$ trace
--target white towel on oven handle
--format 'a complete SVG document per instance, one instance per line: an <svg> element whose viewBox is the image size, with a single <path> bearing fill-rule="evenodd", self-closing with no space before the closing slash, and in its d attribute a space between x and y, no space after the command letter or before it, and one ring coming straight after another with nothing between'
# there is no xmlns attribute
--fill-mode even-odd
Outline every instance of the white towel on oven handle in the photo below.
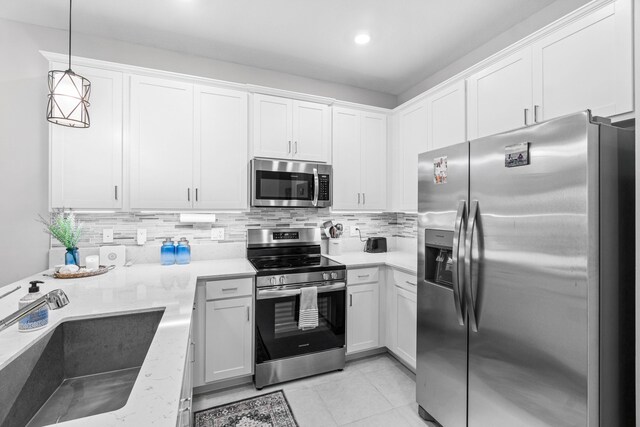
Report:
<svg viewBox="0 0 640 427"><path fill-rule="evenodd" d="M299 320L298 329L305 330L312 329L318 326L317 292L317 287L313 286L301 288Z"/></svg>

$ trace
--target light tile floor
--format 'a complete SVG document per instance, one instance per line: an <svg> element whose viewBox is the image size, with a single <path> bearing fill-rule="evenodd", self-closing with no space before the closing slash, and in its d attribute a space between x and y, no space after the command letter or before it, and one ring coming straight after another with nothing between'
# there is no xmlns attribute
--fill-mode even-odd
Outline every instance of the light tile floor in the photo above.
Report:
<svg viewBox="0 0 640 427"><path fill-rule="evenodd" d="M389 355L384 354L347 362L344 370L267 387L259 391L250 384L194 397L193 410L197 411L281 389L283 390L300 427L329 427L333 426L386 427L433 427L433 424L423 421L418 415L415 400L415 375Z"/></svg>

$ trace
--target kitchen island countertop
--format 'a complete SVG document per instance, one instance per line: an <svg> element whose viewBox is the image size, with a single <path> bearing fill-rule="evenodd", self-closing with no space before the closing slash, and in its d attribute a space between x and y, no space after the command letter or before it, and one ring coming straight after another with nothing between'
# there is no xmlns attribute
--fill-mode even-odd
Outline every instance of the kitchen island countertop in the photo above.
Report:
<svg viewBox="0 0 640 427"><path fill-rule="evenodd" d="M104 275L87 278L62 280L44 276L40 273L0 288L0 293L21 284L21 289L0 300L0 319L18 309L18 300L26 294L31 280L44 281L39 290L44 294L54 289L62 289L71 301L67 306L49 313L49 324L43 329L25 333L19 332L16 324L0 333L0 369L2 369L39 339L47 334L63 321L108 316L164 308L164 313L125 407L114 411L60 423L56 425L101 427L112 426L175 426L179 411L179 405L197 280L253 276L256 272L245 258L210 261L197 261L187 265L162 266L155 264L141 264L128 267L119 267Z"/></svg>

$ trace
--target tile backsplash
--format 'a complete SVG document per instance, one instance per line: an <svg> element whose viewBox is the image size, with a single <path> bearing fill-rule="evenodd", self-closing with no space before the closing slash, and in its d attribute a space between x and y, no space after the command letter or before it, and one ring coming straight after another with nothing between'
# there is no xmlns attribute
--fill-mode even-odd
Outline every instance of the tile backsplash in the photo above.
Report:
<svg viewBox="0 0 640 427"><path fill-rule="evenodd" d="M157 248L165 238L177 239L184 236L191 242L194 259L222 258L244 256L247 228L283 227L321 227L323 222L330 220L344 225L343 246L344 250L359 250L362 246L358 236L350 237L351 227L358 227L362 233L362 238L377 236L387 237L390 250L397 248L411 247L416 238L417 226L416 215L392 212L376 213L347 213L331 212L330 208L314 209L253 208L249 211L232 213L216 212L216 222L212 224L188 224L180 223L178 213L76 213L77 220L83 224L83 236L78 246L85 255L94 252L93 248L101 247L103 229L113 229L113 245L127 245L127 259L137 257L148 258L141 253L148 252L153 256L158 252ZM147 243L142 247L137 245L136 240L137 229L147 229ZM216 241L211 240L211 228L224 228L224 240ZM51 244L53 253L60 253L61 245L53 238Z"/></svg>

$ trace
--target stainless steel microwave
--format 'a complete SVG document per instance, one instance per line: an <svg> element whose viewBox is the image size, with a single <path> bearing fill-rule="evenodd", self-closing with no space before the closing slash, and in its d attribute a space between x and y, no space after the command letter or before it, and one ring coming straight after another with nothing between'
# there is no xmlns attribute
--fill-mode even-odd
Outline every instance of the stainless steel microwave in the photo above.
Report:
<svg viewBox="0 0 640 427"><path fill-rule="evenodd" d="M254 158L251 162L251 205L257 207L330 207L332 202L332 169L331 165L311 163Z"/></svg>

